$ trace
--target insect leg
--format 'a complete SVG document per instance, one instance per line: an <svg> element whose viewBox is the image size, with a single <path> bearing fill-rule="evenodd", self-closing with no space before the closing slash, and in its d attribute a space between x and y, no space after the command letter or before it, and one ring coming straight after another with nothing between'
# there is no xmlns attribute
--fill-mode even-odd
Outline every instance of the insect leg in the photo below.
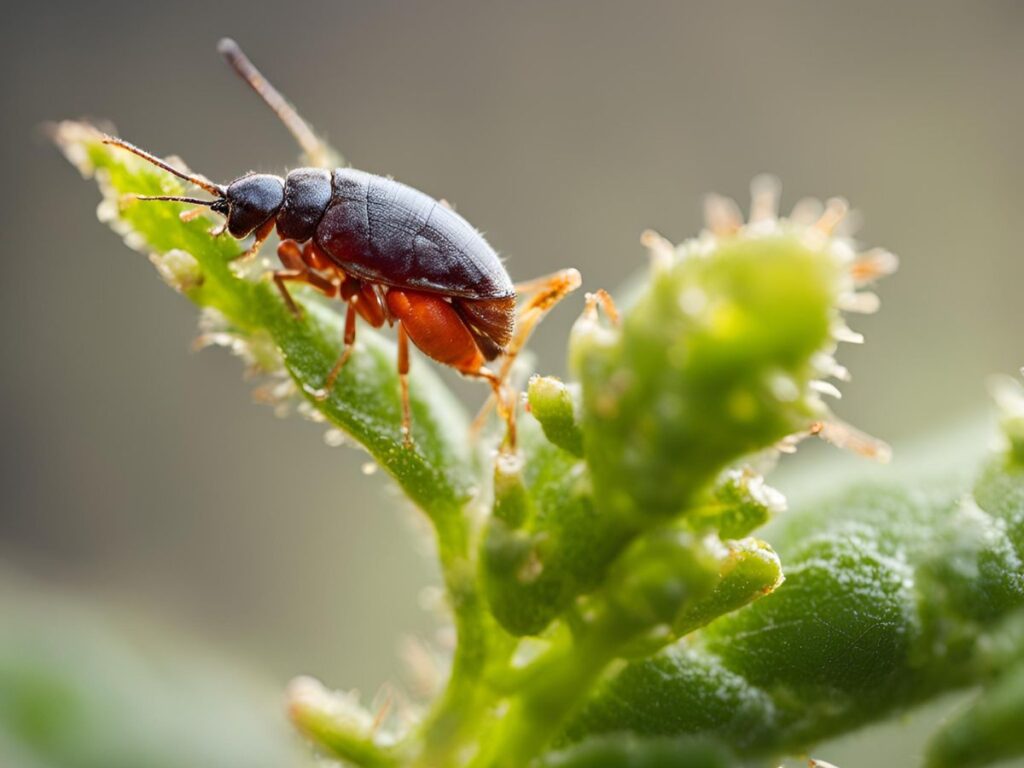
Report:
<svg viewBox="0 0 1024 768"><path fill-rule="evenodd" d="M182 212L179 216L180 220L185 223L191 222L206 213L208 207L201 206L199 207L195 207Z"/></svg>
<svg viewBox="0 0 1024 768"><path fill-rule="evenodd" d="M533 293L528 301L524 304L517 317L515 334L505 353L505 359L499 372L502 382L506 379L517 356L522 350L536 326L562 299L581 285L582 279L578 270L571 268L521 284L517 288L523 293Z"/></svg>
<svg viewBox="0 0 1024 768"><path fill-rule="evenodd" d="M315 240L311 239L306 243L301 252L301 260L308 268L316 270L330 270L334 266L330 260L323 251L316 246Z"/></svg>
<svg viewBox="0 0 1024 768"><path fill-rule="evenodd" d="M386 299L389 313L400 322L401 334L411 340L424 354L437 361L453 368L465 376L487 381L493 389L492 397L499 405L501 415L508 423L507 441L514 444L515 436L515 427L512 409L508 407L500 377L485 366L486 362L467 325L450 303L434 294L392 288L387 294Z"/></svg>
<svg viewBox="0 0 1024 768"><path fill-rule="evenodd" d="M401 428L404 445L408 448L412 448L411 421L411 414L408 379L409 367L409 340L404 324L400 322L398 328L398 339L397 343L398 349L397 366L400 385L400 393L402 412L402 421Z"/></svg>
<svg viewBox="0 0 1024 768"><path fill-rule="evenodd" d="M346 313L343 338L344 348L341 355L332 368L328 375L323 388L313 393L316 399L321 400L327 399L333 390L339 375L351 355L356 338L356 329L357 315L356 310L352 303L348 303Z"/></svg>
<svg viewBox="0 0 1024 768"><path fill-rule="evenodd" d="M337 291L336 285L308 268L297 243L292 240L286 240L279 245L277 250L279 258L286 269L273 272L272 278L282 297L289 309L297 318L301 318L301 310L295 302L287 289L286 281L303 282L315 288L328 297L333 297Z"/></svg>
<svg viewBox="0 0 1024 768"><path fill-rule="evenodd" d="M599 289L593 293L587 293L585 299L585 308L584 312L586 315L596 317L597 307L600 306L607 316L613 326L618 326L620 322L620 317L618 309L611 295L604 289Z"/></svg>
<svg viewBox="0 0 1024 768"><path fill-rule="evenodd" d="M330 168L333 164L331 151L327 146L313 131L307 122L299 115L295 109L257 69L234 41L225 37L218 44L218 50L232 68L275 113L299 144L305 157L311 165L322 168Z"/></svg>
<svg viewBox="0 0 1024 768"><path fill-rule="evenodd" d="M303 270L277 270L272 273L272 278L287 307L295 317L301 319L302 315L301 309L295 302L286 286L286 282L300 282L310 285L325 295L331 297L335 295L336 287L331 283L320 276Z"/></svg>
<svg viewBox="0 0 1024 768"><path fill-rule="evenodd" d="M501 393L517 358L536 326L557 303L581 285L581 277L579 271L571 268L516 285L517 292L533 294L518 312L516 323L516 329L497 375L498 384L493 395L483 406L471 424L470 431L474 435L480 432L492 407L497 406L510 427L514 430L515 395L505 403ZM510 443L514 448L514 431ZM509 413L502 413L503 408Z"/></svg>
<svg viewBox="0 0 1024 768"><path fill-rule="evenodd" d="M241 263L247 262L253 259L259 252L262 246L270 236L274 230L275 224L274 220L270 219L256 230L253 243L247 250L234 259L236 262Z"/></svg>
<svg viewBox="0 0 1024 768"><path fill-rule="evenodd" d="M272 273L272 278L282 298L289 310L296 319L301 319L302 313L299 307L295 302L286 286L286 281L291 280L303 280L303 274L297 270L279 270Z"/></svg>
<svg viewBox="0 0 1024 768"><path fill-rule="evenodd" d="M502 451L515 451L517 439L516 409L515 405L516 393L507 391L503 378L484 366L474 371L463 371L464 375L482 379L488 382L492 389L492 394L481 408L470 427L470 435L474 436L479 433L487 416L492 408L497 407L498 416L506 423L506 431L502 446Z"/></svg>

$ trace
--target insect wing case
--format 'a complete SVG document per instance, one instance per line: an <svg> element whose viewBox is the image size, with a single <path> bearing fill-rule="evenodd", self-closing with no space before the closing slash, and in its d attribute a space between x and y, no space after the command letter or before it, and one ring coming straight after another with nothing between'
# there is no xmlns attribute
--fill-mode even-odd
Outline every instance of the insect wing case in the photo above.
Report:
<svg viewBox="0 0 1024 768"><path fill-rule="evenodd" d="M350 169L336 169L333 174L333 198L316 231L316 243L348 273L363 279L396 287L440 293L448 296L479 299L503 298L515 295L512 283L497 255L483 237L463 218L426 194L393 180Z"/></svg>

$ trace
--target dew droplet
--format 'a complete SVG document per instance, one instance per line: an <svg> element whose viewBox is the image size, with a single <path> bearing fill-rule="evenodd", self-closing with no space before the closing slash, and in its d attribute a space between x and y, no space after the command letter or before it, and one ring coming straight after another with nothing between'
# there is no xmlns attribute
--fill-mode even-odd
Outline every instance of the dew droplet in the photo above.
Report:
<svg viewBox="0 0 1024 768"><path fill-rule="evenodd" d="M130 249L138 251L143 251L146 249L147 243L144 237L139 232L130 231L124 235L123 240Z"/></svg>
<svg viewBox="0 0 1024 768"><path fill-rule="evenodd" d="M787 403L794 402L799 398L800 392L799 388L795 380L790 376L781 373L777 373L769 377L768 384L773 396L779 401Z"/></svg>
<svg viewBox="0 0 1024 768"><path fill-rule="evenodd" d="M874 314L880 307L880 300L877 294L869 292L850 292L839 297L837 303L840 309L848 312L864 314Z"/></svg>
<svg viewBox="0 0 1024 768"><path fill-rule="evenodd" d="M96 210L97 217L101 223L109 224L117 219L119 215L118 205L116 201L110 198L106 198L99 203Z"/></svg>
<svg viewBox="0 0 1024 768"><path fill-rule="evenodd" d="M842 322L837 322L832 329L832 334L833 338L840 342L855 344L860 344L864 343L864 339L863 335L852 330Z"/></svg>
<svg viewBox="0 0 1024 768"><path fill-rule="evenodd" d="M812 380L808 382L809 388L817 393L838 399L841 399L842 395L840 390L836 386L829 382L820 380Z"/></svg>
<svg viewBox="0 0 1024 768"><path fill-rule="evenodd" d="M323 438L326 445L330 447L339 447L344 445L347 439L344 433L339 429L333 429L333 428L325 431Z"/></svg>
<svg viewBox="0 0 1024 768"><path fill-rule="evenodd" d="M708 298L705 292L696 286L689 286L679 295L679 305L681 310L686 314L692 317L696 317L703 313L708 305Z"/></svg>
<svg viewBox="0 0 1024 768"><path fill-rule="evenodd" d="M325 389L318 388L305 383L302 386L303 391L318 401L326 400L331 393Z"/></svg>

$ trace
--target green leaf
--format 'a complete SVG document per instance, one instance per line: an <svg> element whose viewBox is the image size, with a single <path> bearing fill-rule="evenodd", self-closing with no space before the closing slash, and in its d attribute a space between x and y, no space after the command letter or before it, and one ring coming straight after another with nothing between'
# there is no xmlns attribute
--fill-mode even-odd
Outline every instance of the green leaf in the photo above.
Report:
<svg viewBox="0 0 1024 768"><path fill-rule="evenodd" d="M986 680L993 662L977 663L992 656L989 639L1002 618L1024 606L1024 566L1010 537L1024 506L1017 469L1001 458L989 464L979 481L977 502L945 487L929 493L909 491L895 485L859 486L792 515L776 539L786 565L786 582L768 597L711 623L684 654L681 648L668 649L652 659L632 663L603 685L566 732L569 739L626 727L635 733L669 736L703 733L716 734L747 754L772 755L803 750L821 738L849 730L946 691ZM757 704L770 727L745 729L745 738L738 741L733 716L736 698ZM999 658L1019 659L1023 647L1017 638Z"/></svg>
<svg viewBox="0 0 1024 768"><path fill-rule="evenodd" d="M1019 756L1024 753L1024 663L1009 670L998 680L984 690L969 708L944 725L942 730L929 746L926 763L929 768L972 768Z"/></svg>
<svg viewBox="0 0 1024 768"><path fill-rule="evenodd" d="M1020 466L1024 466L1024 387L1018 379L1004 376L996 376L990 383L990 388L998 410L1000 425L1007 448L1008 459Z"/></svg>
<svg viewBox="0 0 1024 768"><path fill-rule="evenodd" d="M719 655L725 664L755 685L768 688L786 688L786 695L801 697L871 696L899 670L908 666L912 642L917 631L910 568L881 554L869 539L852 535L840 538L812 538L796 556L788 559L786 583L757 608L726 616L708 628L706 639L709 650Z"/></svg>
<svg viewBox="0 0 1024 768"><path fill-rule="evenodd" d="M323 402L308 394L320 388L341 351L341 321L335 306L328 307L304 292L296 292L306 310L301 320L292 316L264 274L239 276L231 264L243 247L228 236L210 237L210 219L182 222L183 204L133 201L134 194L173 195L185 192L178 180L122 150L102 143L102 135L88 125L66 121L54 129L55 140L67 157L87 176L95 176L104 194L100 215L134 248L150 255L164 277L199 306L215 312L215 338L225 338L270 375L286 374L295 384L296 397L360 443L398 482L413 501L432 517L454 517L478 486L467 439L467 421L464 412L430 367L415 361L410 379L415 447L403 446L395 346L371 330L361 327L354 354L342 372L331 396Z"/></svg>
<svg viewBox="0 0 1024 768"><path fill-rule="evenodd" d="M1024 464L1005 455L994 457L985 465L974 487L974 497L979 507L1003 523L1006 530L1006 535L1018 552L1024 555Z"/></svg>
<svg viewBox="0 0 1024 768"><path fill-rule="evenodd" d="M728 669L714 656L678 645L668 648L648 661L630 664L619 673L604 681L566 730L566 739L574 742L593 734L629 733L646 737L711 734L741 751L771 740L781 718L769 693L753 686L742 676Z"/></svg>
<svg viewBox="0 0 1024 768"><path fill-rule="evenodd" d="M582 384L584 446L595 484L595 498L604 515L633 520L678 516L726 464L801 430L826 413L810 383L816 376L813 360L831 351L841 268L828 251L810 248L794 235L732 238L716 244L708 253L679 252L652 268L649 282L623 319L621 328L599 328L592 316L582 318L573 332L570 356Z"/></svg>
<svg viewBox="0 0 1024 768"><path fill-rule="evenodd" d="M683 637L719 617L737 610L746 605L773 592L783 581L782 567L779 557L765 542L751 538L724 542L725 552L720 555L718 581L709 595L704 599L696 601L675 617L673 624L674 635Z"/></svg>
<svg viewBox="0 0 1024 768"><path fill-rule="evenodd" d="M596 738L546 757L538 763L538 768L669 768L673 766L684 766L688 768L731 768L738 765L727 749L715 742L689 738L671 739L661 738L639 739L631 735L626 735Z"/></svg>

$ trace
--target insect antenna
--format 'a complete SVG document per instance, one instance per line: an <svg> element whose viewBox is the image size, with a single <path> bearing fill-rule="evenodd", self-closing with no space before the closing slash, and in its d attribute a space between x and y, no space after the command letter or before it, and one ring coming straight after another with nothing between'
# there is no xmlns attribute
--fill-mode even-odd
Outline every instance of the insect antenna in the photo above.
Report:
<svg viewBox="0 0 1024 768"><path fill-rule="evenodd" d="M260 72L244 53L235 41L229 38L222 38L217 45L218 51L241 79L247 83L278 117L293 136L310 162L317 167L326 167L330 155L330 151L298 112Z"/></svg>
<svg viewBox="0 0 1024 768"><path fill-rule="evenodd" d="M215 201L183 196L156 196L136 195L134 199L142 201L168 201L188 203L201 206L212 206Z"/></svg>
<svg viewBox="0 0 1024 768"><path fill-rule="evenodd" d="M103 139L103 143L124 149L140 157L150 163L220 198L226 196L226 188L198 176L192 175L175 168L153 155L122 139L106 135ZM152 197L148 199L162 199L158 197ZM188 203L192 200L183 200ZM171 199L181 199L179 198L167 198Z"/></svg>

